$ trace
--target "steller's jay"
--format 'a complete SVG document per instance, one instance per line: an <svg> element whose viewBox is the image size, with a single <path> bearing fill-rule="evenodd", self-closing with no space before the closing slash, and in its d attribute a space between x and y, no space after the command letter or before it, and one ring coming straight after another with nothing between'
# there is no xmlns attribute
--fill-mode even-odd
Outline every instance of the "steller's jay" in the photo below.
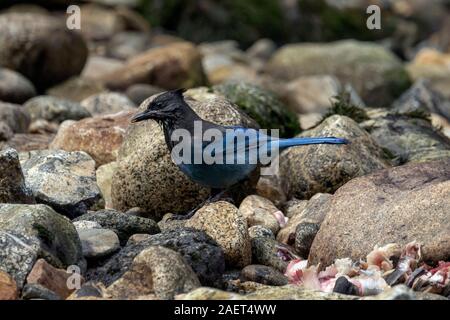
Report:
<svg viewBox="0 0 450 320"><path fill-rule="evenodd" d="M183 173L187 175L191 180L205 187L211 188L211 195L207 202L218 199L226 190L247 178L264 159L272 157L274 153L295 146L314 144L344 144L349 143L346 139L331 137L297 138L281 139L267 135L258 130L235 126L223 126L201 119L190 107L185 101L183 96L184 88L159 94L148 106L146 110L136 115L130 120L134 123L150 119L157 121L163 128L166 143L174 161ZM197 207L186 215L174 217L178 219L186 219L194 214ZM266 151L267 157L262 160L261 150Z"/></svg>

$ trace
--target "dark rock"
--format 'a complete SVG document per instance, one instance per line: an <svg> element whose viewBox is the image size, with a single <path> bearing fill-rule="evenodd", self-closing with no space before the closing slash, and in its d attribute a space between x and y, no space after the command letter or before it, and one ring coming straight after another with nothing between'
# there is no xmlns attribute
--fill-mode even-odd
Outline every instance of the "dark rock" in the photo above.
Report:
<svg viewBox="0 0 450 320"><path fill-rule="evenodd" d="M14 104L6 103L0 101L0 121L4 122L11 128L14 133L26 133L30 124L30 117L26 110L19 105Z"/></svg>
<svg viewBox="0 0 450 320"><path fill-rule="evenodd" d="M288 284L288 278L282 273L274 268L262 265L250 265L241 270L241 279L244 281L251 281L268 285L279 286Z"/></svg>
<svg viewBox="0 0 450 320"><path fill-rule="evenodd" d="M62 300L62 298L53 291L39 284L34 283L32 284L26 284L23 289L22 292L22 299L27 300Z"/></svg>
<svg viewBox="0 0 450 320"><path fill-rule="evenodd" d="M0 100L7 102L20 104L26 101L32 97L36 95L36 91L32 83L27 79L20 74L12 70L0 68Z"/></svg>

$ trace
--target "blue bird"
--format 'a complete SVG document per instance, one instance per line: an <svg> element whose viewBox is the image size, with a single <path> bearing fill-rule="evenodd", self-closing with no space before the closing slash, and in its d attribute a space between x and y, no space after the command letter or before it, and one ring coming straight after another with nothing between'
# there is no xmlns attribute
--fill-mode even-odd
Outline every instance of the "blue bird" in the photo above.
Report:
<svg viewBox="0 0 450 320"><path fill-rule="evenodd" d="M201 119L190 107L185 101L183 95L184 89L178 89L160 94L148 105L146 110L136 115L130 120L134 123L150 119L157 121L162 127L164 133L166 145L171 153L172 158L182 172L198 184L211 189L211 195L207 202L217 200L226 191L249 177L252 172L261 164L267 165L275 154L290 147L314 144L345 144L349 142L345 139L332 137L292 138L284 139L270 136L259 130L235 126L223 126ZM186 219L193 215L198 207L185 215L174 217L178 219Z"/></svg>

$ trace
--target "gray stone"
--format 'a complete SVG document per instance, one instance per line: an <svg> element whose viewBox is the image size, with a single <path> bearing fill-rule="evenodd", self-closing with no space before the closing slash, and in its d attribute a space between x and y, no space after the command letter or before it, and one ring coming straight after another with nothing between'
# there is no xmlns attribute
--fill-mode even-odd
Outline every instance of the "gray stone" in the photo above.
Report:
<svg viewBox="0 0 450 320"><path fill-rule="evenodd" d="M0 100L7 102L20 104L26 101L32 97L36 95L36 91L32 83L27 79L19 73L5 68L0 68Z"/></svg>
<svg viewBox="0 0 450 320"><path fill-rule="evenodd" d="M284 273L290 260L294 259L298 257L291 248L283 244L279 243L275 240L270 238L264 237L257 237L252 239L252 259L253 263L272 267L281 272Z"/></svg>
<svg viewBox="0 0 450 320"><path fill-rule="evenodd" d="M23 106L28 112L32 121L42 119L53 122L60 123L66 120L78 120L92 116L91 113L79 104L68 100L50 96L37 96L27 101Z"/></svg>
<svg viewBox="0 0 450 320"><path fill-rule="evenodd" d="M99 115L112 114L127 110L131 110L136 108L136 106L127 96L120 93L114 92L104 92L102 93L96 94L88 97L82 101L81 100L81 105L87 109L92 115Z"/></svg>
<svg viewBox="0 0 450 320"><path fill-rule="evenodd" d="M116 251L120 248L120 244L119 239L115 232L111 230L107 229L77 229L79 235L82 247L83 255L86 258L95 259L102 258L106 256L110 255Z"/></svg>
<svg viewBox="0 0 450 320"><path fill-rule="evenodd" d="M5 103L0 101L0 121L4 122L11 128L14 133L26 133L30 124L30 117L26 110L19 105L9 103Z"/></svg>
<svg viewBox="0 0 450 320"><path fill-rule="evenodd" d="M250 265L241 270L241 279L244 281L251 281L264 284L276 286L280 286L288 284L288 278L282 273L274 268L262 265Z"/></svg>

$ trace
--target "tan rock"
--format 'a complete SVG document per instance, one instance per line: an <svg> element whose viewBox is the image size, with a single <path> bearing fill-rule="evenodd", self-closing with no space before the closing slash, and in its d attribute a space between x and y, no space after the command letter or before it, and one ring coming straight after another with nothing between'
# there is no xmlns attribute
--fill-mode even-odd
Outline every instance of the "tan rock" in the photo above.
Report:
<svg viewBox="0 0 450 320"><path fill-rule="evenodd" d="M6 273L0 270L0 300L14 300L18 299L18 292L17 285L14 279Z"/></svg>
<svg viewBox="0 0 450 320"><path fill-rule="evenodd" d="M117 162L114 161L109 163L99 166L96 172L97 184L99 187L105 201L105 208L107 209L112 208L111 186L112 182L112 178L117 167Z"/></svg>
<svg viewBox="0 0 450 320"><path fill-rule="evenodd" d="M280 224L276 217L276 215L284 219L283 213L269 200L260 196L256 195L250 195L244 199L239 207L239 211L242 216L247 219L248 225L250 227L256 225L260 225L265 227L271 230L275 235L280 228Z"/></svg>

